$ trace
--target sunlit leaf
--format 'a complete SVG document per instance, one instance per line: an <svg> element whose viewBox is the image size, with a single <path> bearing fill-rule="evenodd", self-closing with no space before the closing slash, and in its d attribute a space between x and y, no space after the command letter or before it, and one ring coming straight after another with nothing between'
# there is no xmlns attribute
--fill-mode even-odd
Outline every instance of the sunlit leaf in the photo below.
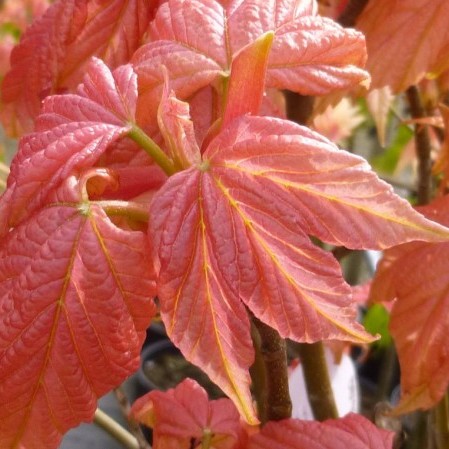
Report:
<svg viewBox="0 0 449 449"><path fill-rule="evenodd" d="M84 83L80 85L76 94L49 97L45 100L41 114L36 122L36 132L28 135L21 139L18 152L12 163L7 192L0 200L0 234L6 232L10 226L14 226L40 206L48 194L75 170L92 166L112 143L129 132L133 120L137 93L137 83L136 76L130 66L122 66L112 73L99 59L93 59L84 78Z"/></svg>
<svg viewBox="0 0 449 449"><path fill-rule="evenodd" d="M151 207L150 234L159 263L158 291L162 315L168 334L187 359L200 366L226 392L249 422L254 422L248 370L254 358L245 305L260 319L277 330L282 335L304 343L332 339L366 342L373 339L356 321L350 288L343 280L339 265L329 253L312 244L309 234L328 242L352 248L383 248L415 239L440 241L448 238L449 231L417 214L407 202L394 195L391 187L379 180L363 159L342 151L318 134L290 122L269 118L247 116L230 123L204 150L202 162L169 178L155 196Z"/></svg>
<svg viewBox="0 0 449 449"><path fill-rule="evenodd" d="M64 432L82 422L91 420L95 411L97 398L119 384L137 369L146 328L156 310L152 300L154 293L154 272L148 256L147 241L143 233L123 230L116 227L98 205L81 197L82 187L73 176L56 192L50 196L47 205L10 232L0 247L0 444L1 448L15 448L19 443L28 449L56 448Z"/></svg>
<svg viewBox="0 0 449 449"><path fill-rule="evenodd" d="M449 254L449 243L432 244L415 242L400 246L387 251L379 266L378 271L372 285L371 296L372 301L388 301L396 298L391 314L390 328L398 353L401 369L401 400L396 409L396 413L406 413L413 410L433 407L441 398L449 386L449 357L447 339L449 328L449 316L447 312L449 305L449 279L447 265ZM449 197L444 197L419 210L434 220L449 225Z"/></svg>
<svg viewBox="0 0 449 449"><path fill-rule="evenodd" d="M5 108L3 112L11 134L20 135L33 130L33 122L40 110L42 99L49 95L72 91L81 80L86 69L86 63L93 55L103 59L109 67L114 68L129 61L131 56L140 44L150 18L150 13L155 4L153 0L110 0L106 1L92 0L59 0L54 3L39 20L35 21L24 35L19 46L13 50L11 58L11 71L6 75L2 87L2 100Z"/></svg>
<svg viewBox="0 0 449 449"><path fill-rule="evenodd" d="M155 104L158 104L163 77L160 66L167 67L173 88L179 98L185 99L200 89L212 83L217 86L227 77L234 57L243 48L267 32L274 32L274 37L267 70L267 86L293 90L308 95L319 95L346 88L367 79L368 75L362 68L366 59L364 36L354 30L345 29L331 20L317 15L315 2L307 0L298 1L290 0L267 2L244 0L225 2L225 6L217 0L170 0L161 5L150 27L149 35L151 42L138 49L132 61L139 76L139 88L140 94L138 112L139 121L154 116Z"/></svg>
<svg viewBox="0 0 449 449"><path fill-rule="evenodd" d="M368 56L367 68L372 76L372 87L379 88L387 85L391 87L394 92L400 92L417 83L427 75L434 77L449 68L449 42L447 32L447 18L449 14L449 3L445 0L415 0L407 2L386 0L377 0L368 3L357 23L357 27L365 34L367 41Z"/></svg>

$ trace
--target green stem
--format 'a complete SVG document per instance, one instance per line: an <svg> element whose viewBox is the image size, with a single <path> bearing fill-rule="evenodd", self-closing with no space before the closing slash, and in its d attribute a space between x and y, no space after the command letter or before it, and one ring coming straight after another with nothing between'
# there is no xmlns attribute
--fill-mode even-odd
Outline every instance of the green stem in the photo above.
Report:
<svg viewBox="0 0 449 449"><path fill-rule="evenodd" d="M101 410L102 409L97 408L94 418L94 423L100 427L122 444L128 449L139 449L139 445L135 437L118 423L108 415Z"/></svg>
<svg viewBox="0 0 449 449"><path fill-rule="evenodd" d="M124 216L133 220L141 222L148 222L149 218L149 214L148 209L145 205L140 203L128 201L114 200L101 200L99 201L91 201L90 203L100 206L108 215L113 216Z"/></svg>
<svg viewBox="0 0 449 449"><path fill-rule="evenodd" d="M212 440L212 433L210 429L207 428L203 430L203 434L201 446L202 449L210 449Z"/></svg>
<svg viewBox="0 0 449 449"><path fill-rule="evenodd" d="M268 421L275 421L285 419L291 417L292 405L289 392L288 379L288 371L285 339L281 338L277 331L262 322L253 316L252 320L260 338L260 350L266 374L265 379L266 395L264 408L264 416L259 417L263 425Z"/></svg>
<svg viewBox="0 0 449 449"><path fill-rule="evenodd" d="M298 344L309 401L314 415L315 419L319 421L323 421L327 419L334 419L338 418L338 411L336 406L330 381L325 356L324 347L322 342L308 344Z"/></svg>
<svg viewBox="0 0 449 449"><path fill-rule="evenodd" d="M173 163L161 148L140 128L136 125L132 123L132 128L128 135L131 139L135 141L142 149L146 151L149 155L162 169L168 176L173 175L176 171Z"/></svg>

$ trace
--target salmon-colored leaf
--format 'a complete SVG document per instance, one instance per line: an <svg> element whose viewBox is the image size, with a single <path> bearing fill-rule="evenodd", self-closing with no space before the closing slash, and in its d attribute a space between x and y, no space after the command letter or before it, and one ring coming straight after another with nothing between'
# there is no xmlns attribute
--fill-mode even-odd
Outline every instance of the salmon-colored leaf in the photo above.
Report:
<svg viewBox="0 0 449 449"><path fill-rule="evenodd" d="M127 63L139 45L150 20L150 14L156 3L151 0L113 0L107 1L93 0L59 0L52 5L40 19L36 21L24 35L19 46L13 50L11 58L11 71L6 75L2 87L2 99L5 109L2 113L7 116L6 121L13 122L9 130L10 134L20 135L33 130L33 122L40 110L42 99L51 94L63 93L73 90L81 80L86 68L86 62L93 56L97 56L104 60L109 67L114 68Z"/></svg>
<svg viewBox="0 0 449 449"><path fill-rule="evenodd" d="M375 449L392 449L394 433L378 428L365 418L355 414L350 414L338 420L328 420L321 423L314 421L303 421L290 419L274 423L268 423L261 431L250 438L248 449Z"/></svg>
<svg viewBox="0 0 449 449"><path fill-rule="evenodd" d="M110 144L129 132L134 116L137 87L136 75L129 66L120 67L112 74L102 61L93 59L77 94L50 97L45 100L41 114L36 123L36 132L28 135L21 139L18 152L12 163L7 192L0 200L1 221L0 226L0 234L6 232L10 226L14 226L40 206L48 194L75 170L92 166Z"/></svg>
<svg viewBox="0 0 449 449"><path fill-rule="evenodd" d="M169 178L155 196L151 207L150 232L159 264L158 291L162 316L169 336L189 360L202 367L229 396L249 422L254 422L249 385L248 369L254 359L245 305L262 321L278 330L282 336L305 342L334 339L365 342L373 339L355 320L356 310L351 300L350 288L343 280L338 263L331 255L311 243L308 235L314 235L328 242L354 248L382 248L414 239L443 240L448 238L449 231L417 214L407 202L394 195L392 189L376 177L364 160L341 150L314 132L289 122L271 118L246 116L236 120L223 129L204 151L203 162Z"/></svg>
<svg viewBox="0 0 449 449"><path fill-rule="evenodd" d="M216 449L233 449L244 432L240 424L240 415L230 399L221 399L209 401L205 390L192 379L186 379L175 388L165 392L153 391L138 399L133 405L131 412L134 418L150 427L153 427L153 448L157 449L201 447L202 441L209 441L209 447Z"/></svg>
<svg viewBox="0 0 449 449"><path fill-rule="evenodd" d="M274 38L267 69L267 87L286 88L308 95L325 94L337 89L347 88L368 78L367 74L362 68L366 59L364 39L361 33L343 28L331 20L317 16L315 3L310 1L280 0L273 2L264 2L249 0L236 0L222 3L217 0L169 0L160 6L150 27L150 42L139 49L133 58L133 63L139 76L140 93L138 111L139 120L154 115L154 106L158 101L163 80L160 66L165 65L168 70L173 89L180 98L185 99L201 88L214 82L220 84L229 72L233 59L241 49L266 33L273 32Z"/></svg>
<svg viewBox="0 0 449 449"><path fill-rule="evenodd" d="M95 411L97 398L119 384L138 367L140 350L146 328L155 312L152 298L154 294L154 272L148 254L146 234L118 229L98 205L81 196L83 188L72 176L63 186L51 195L46 206L9 233L0 250L0 447L15 448L19 443L28 449L56 448L64 432L82 422L91 420Z"/></svg>
<svg viewBox="0 0 449 449"><path fill-rule="evenodd" d="M430 408L440 400L449 386L449 357L447 341L449 330L449 277L447 267L447 262L449 255L449 243L432 244L414 242L388 250L380 263L371 288L370 296L372 301L385 301L396 299L391 312L390 330L395 342L401 367L401 401L394 411L398 413L406 413L417 409ZM434 201L430 206L421 207L420 211L437 221L449 226L449 196Z"/></svg>
<svg viewBox="0 0 449 449"><path fill-rule="evenodd" d="M372 77L372 87L377 88L389 85L394 92L400 92L417 83L426 75L437 76L449 67L449 41L447 33L447 18L449 14L449 3L445 0L416 0L408 2L385 0L376 0L369 3L358 20L357 26L366 36L368 52L368 58L367 67Z"/></svg>
<svg viewBox="0 0 449 449"><path fill-rule="evenodd" d="M248 114L259 115L265 88L265 79L268 60L272 43L274 36L274 32L268 32L263 35L242 49L234 58L231 65L231 72L227 94L226 103L223 120L223 126L234 119L242 115Z"/></svg>

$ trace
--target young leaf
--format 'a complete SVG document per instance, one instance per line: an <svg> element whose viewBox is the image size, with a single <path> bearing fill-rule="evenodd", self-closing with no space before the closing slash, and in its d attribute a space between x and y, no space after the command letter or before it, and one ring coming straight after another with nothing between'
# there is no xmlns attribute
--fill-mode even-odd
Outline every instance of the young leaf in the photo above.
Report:
<svg viewBox="0 0 449 449"><path fill-rule="evenodd" d="M243 304L265 323L277 329L281 336L304 342L334 339L366 342L372 339L355 320L355 309L350 297L350 289L342 279L339 265L331 255L312 244L308 235L314 235L327 242L354 248L382 248L414 239L443 240L448 238L449 231L417 214L407 202L394 195L391 187L379 180L363 159L340 150L327 140L306 128L279 119L245 116L232 122L210 143L203 155L203 162L169 178L155 196L151 208L150 233L159 263L158 296L161 301L161 313L170 337L188 359L202 367L229 396L249 422L254 422L248 371L253 359L248 320Z"/></svg>
<svg viewBox="0 0 449 449"><path fill-rule="evenodd" d="M260 433L252 436L247 449L356 449L392 449L394 434L388 431L379 429L364 417L354 414L350 414L338 420L328 420L322 423L314 421L303 421L290 419L278 422L272 422L263 427Z"/></svg>
<svg viewBox="0 0 449 449"><path fill-rule="evenodd" d="M116 227L99 206L85 198L81 191L85 188L72 176L64 185L50 196L47 205L10 232L0 248L0 407L0 447L5 448L17 448L20 443L28 449L56 448L64 432L82 422L91 420L95 411L97 398L119 384L138 367L140 351L146 328L155 312L152 297L154 293L154 271L148 256L147 240L142 232L125 231Z"/></svg>
<svg viewBox="0 0 449 449"><path fill-rule="evenodd" d="M223 120L223 127L234 119L245 114L259 115L265 88L265 79L269 54L274 36L274 32L268 32L263 35L242 49L234 58L231 65L231 74L227 94L226 103Z"/></svg>
<svg viewBox="0 0 449 449"><path fill-rule="evenodd" d="M26 136L20 141L19 150L11 166L7 192L0 200L0 235L10 227L16 225L34 211L41 206L47 195L75 170L92 166L109 145L129 132L134 116L137 87L136 75L130 66L122 66L111 73L104 63L97 59L93 59L77 94L50 97L45 100L42 112L36 123L36 132Z"/></svg>
<svg viewBox="0 0 449 449"><path fill-rule="evenodd" d="M116 0L108 1L68 0L59 0L54 3L39 20L35 21L24 35L19 46L14 49L11 56L11 71L6 75L2 87L2 98L5 108L3 114L8 117L4 121L12 122L9 132L18 136L33 130L33 122L40 110L42 99L49 95L73 90L81 80L86 68L86 62L95 55L103 59L109 67L114 68L127 63L140 44L150 18L150 13L156 2L145 0Z"/></svg>
<svg viewBox="0 0 449 449"><path fill-rule="evenodd" d="M268 63L267 86L297 91L306 95L317 95L348 87L367 79L367 73L362 70L366 57L363 35L354 30L344 29L331 20L316 15L315 3L308 0L299 2L294 0L267 2L244 0L225 2L226 7L216 0L169 0L160 6L149 30L151 42L139 49L135 54L132 61L139 76L139 96L138 118L144 120L147 115L154 116L154 104L158 103L163 78L160 68L161 64L167 67L172 86L178 97L185 99L201 88L210 84L229 72L234 56L243 48L267 32L271 32L275 35Z"/></svg>
<svg viewBox="0 0 449 449"><path fill-rule="evenodd" d="M365 35L367 40L368 56L367 68L372 76L372 87L377 88L389 85L394 92L400 92L417 83L426 75L437 76L449 67L449 41L446 31L449 12L449 3L445 0L415 0L411 2L392 2L388 0L376 0L368 4L357 22L357 26Z"/></svg>
<svg viewBox="0 0 449 449"><path fill-rule="evenodd" d="M447 313L449 305L447 261L449 254L449 243L432 244L414 242L388 250L380 263L372 285L370 296L373 301L388 301L396 298L391 314L390 328L398 353L401 369L401 401L395 409L395 413L405 413L418 409L429 408L438 403L449 386L449 357L447 349L447 337L449 330L449 317ZM444 197L425 207L419 209L428 217L449 226L449 197Z"/></svg>
<svg viewBox="0 0 449 449"><path fill-rule="evenodd" d="M153 391L138 399L133 405L131 413L134 418L150 427L153 427L153 449L173 448L210 447L216 449L232 449L245 434L240 424L240 415L230 399L221 399L209 401L205 390L192 379L186 379L175 388L165 392ZM205 445L207 440L209 446Z"/></svg>

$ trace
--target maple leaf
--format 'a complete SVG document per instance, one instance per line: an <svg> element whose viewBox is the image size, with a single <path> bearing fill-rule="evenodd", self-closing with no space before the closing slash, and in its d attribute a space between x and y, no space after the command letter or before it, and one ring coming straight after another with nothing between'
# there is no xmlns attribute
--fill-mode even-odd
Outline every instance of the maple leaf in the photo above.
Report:
<svg viewBox="0 0 449 449"><path fill-rule="evenodd" d="M160 6L149 28L149 37L151 42L139 48L133 57L132 62L139 76L139 96L138 113L139 121L149 121L148 117L155 117L154 105L158 104L163 79L160 69L161 64L167 67L172 86L179 98L185 99L203 87L221 80L221 91L235 55L244 47L269 31L275 33L268 66L266 86L294 90L306 95L319 95L357 84L369 76L362 70L366 57L363 35L354 30L344 29L331 20L317 15L316 4L312 0L266 2L247 0L225 2L225 7L218 0L169 0Z"/></svg>
<svg viewBox="0 0 449 449"><path fill-rule="evenodd" d="M100 205L87 199L85 185L92 177L107 176L103 172L95 171L84 175L81 180L71 177L56 191L49 196L46 205L10 232L0 248L0 447L15 449L21 444L28 449L56 448L64 432L84 421L90 421L95 411L97 398L119 384L138 368L141 345L145 336L145 331L156 309L152 299L155 290L153 266L148 256L147 240L144 233L119 229L110 220Z"/></svg>
<svg viewBox="0 0 449 449"><path fill-rule="evenodd" d="M20 43L13 51L11 57L11 71L6 75L2 85L2 100L4 104L3 122L7 127L10 134L20 135L33 129L33 122L40 110L42 99L49 95L73 90L81 80L86 68L87 61L93 56L99 56L109 67L114 68L127 63L139 45L150 20L150 13L156 2L144 0L114 0L110 1L68 0L58 0L24 33Z"/></svg>
<svg viewBox="0 0 449 449"><path fill-rule="evenodd" d="M186 379L175 388L165 392L153 391L138 399L133 405L131 412L132 416L141 423L153 428L153 449L174 448L183 448L200 447L203 440L203 447L209 447L215 449L233 449L239 441L246 436L240 423L240 415L232 402L228 399L209 400L206 392L198 383L191 379ZM209 445L205 446L206 440Z"/></svg>
<svg viewBox="0 0 449 449"><path fill-rule="evenodd" d="M377 428L368 420L360 415L348 414L343 418L335 420L328 420L323 422L309 421L303 421L291 419L265 424L260 433L250 437L248 449L375 449L392 449L394 433Z"/></svg>
<svg viewBox="0 0 449 449"><path fill-rule="evenodd" d="M226 392L249 422L255 422L250 392L248 369L254 359L246 307L265 323L278 330L281 336L304 342L327 340L368 341L372 339L355 320L355 309L350 299L350 289L343 280L339 265L331 255L311 243L309 234L326 242L351 248L380 249L415 239L444 240L449 236L447 230L416 213L407 202L394 195L391 187L377 178L364 159L340 150L326 139L308 129L286 121L272 118L244 116L228 123L204 150L201 162L169 178L153 199L150 217L150 235L158 262L158 296L161 301L161 313L170 337L188 359L202 368ZM191 150L195 145L191 142L185 145Z"/></svg>
<svg viewBox="0 0 449 449"><path fill-rule="evenodd" d="M415 0L411 2L392 2L388 0L377 0L368 4L357 22L357 27L366 35L368 54L367 68L372 77L372 87L376 88L389 85L394 92L400 92L417 83L427 75L434 77L449 68L449 42L446 31L449 12L449 3L445 0Z"/></svg>
<svg viewBox="0 0 449 449"><path fill-rule="evenodd" d="M89 66L83 82L78 88L76 94L71 94L48 97L44 102L42 112L36 122L36 131L22 138L19 145L19 150L12 163L6 191L0 200L0 235L18 223L41 206L47 195L74 171L93 166L98 159L112 143L129 133L132 127L137 94L137 84L136 75L129 65L119 67L112 73L103 62L94 58Z"/></svg>
<svg viewBox="0 0 449 449"><path fill-rule="evenodd" d="M449 243L432 244L421 242L415 242L399 246L388 250L381 261L371 287L370 298L374 301L388 301L396 299L391 312L390 330L395 342L401 367L401 399L394 411L399 414L434 406L443 396L449 386L449 358L447 340L449 329L449 317L447 313L449 305L447 261L449 254ZM449 226L449 196L436 200L430 205L418 209L431 219Z"/></svg>

